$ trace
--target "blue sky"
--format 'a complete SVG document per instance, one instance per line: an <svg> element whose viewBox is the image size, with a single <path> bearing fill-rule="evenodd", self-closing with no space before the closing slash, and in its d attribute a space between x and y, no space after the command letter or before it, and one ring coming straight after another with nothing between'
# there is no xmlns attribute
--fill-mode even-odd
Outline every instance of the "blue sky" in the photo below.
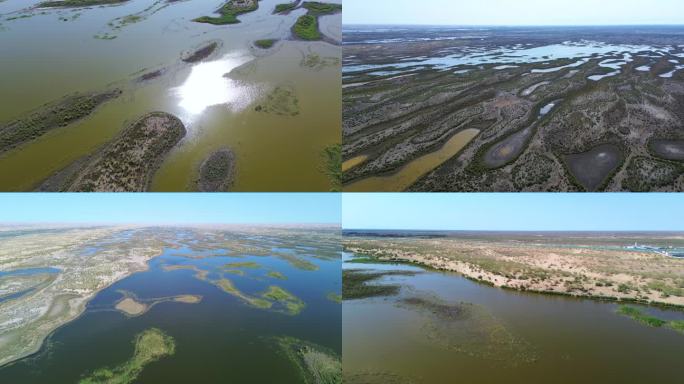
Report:
<svg viewBox="0 0 684 384"><path fill-rule="evenodd" d="M586 194L517 193L503 194L483 194L465 193L439 194L435 193L425 194L404 193L388 194L357 194L345 193L342 199L342 224L344 229L440 229L463 230L589 230L625 230L629 231L646 230L684 230L684 194L678 193L667 194L649 193L618 194L614 193Z"/></svg>
<svg viewBox="0 0 684 384"><path fill-rule="evenodd" d="M225 193L221 194L199 193L83 193L79 194L59 193L52 194L42 193L0 193L0 223L139 223L162 224L202 223L249 224L320 223L340 224L340 194L324 193L313 194L281 193L276 194L264 193Z"/></svg>
<svg viewBox="0 0 684 384"><path fill-rule="evenodd" d="M583 25L684 24L684 0L679 0L344 0L343 24L411 24L434 25Z"/></svg>

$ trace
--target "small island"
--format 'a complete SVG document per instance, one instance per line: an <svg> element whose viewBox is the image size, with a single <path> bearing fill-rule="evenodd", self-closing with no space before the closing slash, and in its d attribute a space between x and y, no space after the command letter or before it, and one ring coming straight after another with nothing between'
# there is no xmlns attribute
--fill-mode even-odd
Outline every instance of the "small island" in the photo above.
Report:
<svg viewBox="0 0 684 384"><path fill-rule="evenodd" d="M258 0L231 0L226 3L219 9L215 12L221 15L218 17L204 16L194 19L195 22L206 23L217 25L233 24L240 23L240 21L237 17L238 15L254 11L258 9Z"/></svg>

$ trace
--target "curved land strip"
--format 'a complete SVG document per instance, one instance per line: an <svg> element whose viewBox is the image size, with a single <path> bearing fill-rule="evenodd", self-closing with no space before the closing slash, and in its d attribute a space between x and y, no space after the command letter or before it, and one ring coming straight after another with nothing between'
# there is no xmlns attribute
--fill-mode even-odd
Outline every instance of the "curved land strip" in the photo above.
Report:
<svg viewBox="0 0 684 384"><path fill-rule="evenodd" d="M320 31L318 23L319 17L325 15L330 15L342 12L342 5L338 4L306 1L302 3L301 7L307 9L307 14L299 17L292 28L293 35L298 39L311 41L316 40L325 40L333 44L338 44L332 39L326 38Z"/></svg>
<svg viewBox="0 0 684 384"><path fill-rule="evenodd" d="M258 0L230 0L215 12L221 15L218 17L204 16L194 19L195 22L206 23L217 25L233 24L240 23L240 20L236 17L241 14L252 12L258 9Z"/></svg>
<svg viewBox="0 0 684 384"><path fill-rule="evenodd" d="M220 41L213 41L202 46L194 51L184 55L182 55L181 60L187 63L196 63L204 60L211 56L217 49L220 45Z"/></svg>
<svg viewBox="0 0 684 384"><path fill-rule="evenodd" d="M37 7L40 8L68 8L81 7L103 5L108 5L121 4L126 2L130 0L62 0L58 1L47 1L38 3Z"/></svg>
<svg viewBox="0 0 684 384"><path fill-rule="evenodd" d="M471 279L494 286L524 291L675 306L684 306L684 259L642 250L629 250L623 247L638 242L650 240L639 237L592 237L544 238L531 235L510 236L498 234L491 236L454 236L430 239L411 237L384 238L360 236L347 237L342 241L346 250L379 262L386 261L414 263L436 269L456 272ZM683 244L684 238L677 234L670 237L654 237L650 241ZM350 284L345 274L344 285Z"/></svg>
<svg viewBox="0 0 684 384"><path fill-rule="evenodd" d="M122 292L124 296L115 306L115 309L125 314L126 316L133 317L141 316L158 304L166 302L175 302L191 304L195 304L201 302L203 296L195 295L179 295L167 297L147 299L143 300L138 299L135 295L129 292Z"/></svg>
<svg viewBox="0 0 684 384"><path fill-rule="evenodd" d="M54 129L66 126L90 115L99 106L119 96L123 92L117 89L94 93L70 95L60 100L46 105L20 118L0 126L0 153L7 151L26 142L37 138Z"/></svg>
<svg viewBox="0 0 684 384"><path fill-rule="evenodd" d="M173 355L175 352L175 340L157 328L150 328L137 335L134 343L135 347L133 356L127 361L120 365L113 368L100 368L85 378L79 381L79 384L98 384L113 383L126 384L134 382L147 365L163 358Z"/></svg>
<svg viewBox="0 0 684 384"><path fill-rule="evenodd" d="M654 46L630 53L629 60L623 61L624 53L619 51L590 55L581 59L547 58L546 61L509 63L510 56L495 53L503 47L530 44L531 49L585 39L604 41L608 44L628 44L636 37L595 31L592 37L581 31L494 31L463 32L459 39L442 39L438 32L422 32L415 41L412 32L357 33L345 35L343 79L343 162L348 162L343 175L343 189L369 177L381 177L395 172L417 159L442 147L456 129L477 128L481 133L460 152L412 182L407 189L413 191L684 191L684 177L680 147L670 145L664 153L661 142L676 143L684 139L684 70L676 70L669 76L670 60L681 62L684 49L677 44L677 35L664 33L643 42ZM490 61L473 64L462 58L485 54L491 55ZM607 157L582 156L596 148L611 148ZM584 158L584 165L576 168L577 158ZM610 66L615 62L625 62L614 69ZM608 73L612 75L592 80Z"/></svg>
<svg viewBox="0 0 684 384"><path fill-rule="evenodd" d="M276 343L289 361L296 366L300 374L301 379L304 384L342 384L342 365L341 360L335 353L315 344L291 337L280 337L275 339Z"/></svg>
<svg viewBox="0 0 684 384"><path fill-rule="evenodd" d="M69 189L73 191L146 191L155 172L168 152L185 136L186 132L184 125L176 116L163 112L153 112L144 116L124 129L119 136L105 147L90 164L85 167Z"/></svg>
<svg viewBox="0 0 684 384"><path fill-rule="evenodd" d="M147 269L147 261L161 254L158 231L135 230L128 239L117 237L128 228L49 229L35 233L28 230L0 239L0 271L23 271L25 275L30 270L36 271L32 276L37 277L49 273L51 278L34 280L23 287L31 290L20 296L9 300L0 301L0 366L4 365L37 352L48 335L61 326L75 319L85 311L86 305L99 291L132 274ZM1 286L23 280L26 276L9 274L0 277ZM97 247L98 251L85 257L78 257L90 247Z"/></svg>
<svg viewBox="0 0 684 384"><path fill-rule="evenodd" d="M209 155L201 164L199 170L199 177L197 181L197 187L200 192L216 192L228 190L234 179L234 166L235 160L233 152L229 149L225 148L216 151Z"/></svg>

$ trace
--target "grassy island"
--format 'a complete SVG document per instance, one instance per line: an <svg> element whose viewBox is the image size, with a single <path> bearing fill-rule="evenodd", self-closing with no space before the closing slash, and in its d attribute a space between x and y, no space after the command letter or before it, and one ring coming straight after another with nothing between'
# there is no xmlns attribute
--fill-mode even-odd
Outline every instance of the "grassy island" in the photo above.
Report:
<svg viewBox="0 0 684 384"><path fill-rule="evenodd" d="M79 381L79 384L126 384L134 382L146 365L165 357L175 354L175 340L157 328L151 328L144 331L137 336L135 340L135 351L133 357L119 366L112 368L101 368L95 371L89 376Z"/></svg>
<svg viewBox="0 0 684 384"><path fill-rule="evenodd" d="M238 15L254 11L258 9L258 0L231 0L215 12L221 15L218 17L204 16L194 19L195 22L206 23L217 25L233 24L240 23L240 21L237 17Z"/></svg>
<svg viewBox="0 0 684 384"><path fill-rule="evenodd" d="M37 5L40 8L70 7L80 7L101 5L122 4L130 0L62 0L60 1L46 1L42 2Z"/></svg>

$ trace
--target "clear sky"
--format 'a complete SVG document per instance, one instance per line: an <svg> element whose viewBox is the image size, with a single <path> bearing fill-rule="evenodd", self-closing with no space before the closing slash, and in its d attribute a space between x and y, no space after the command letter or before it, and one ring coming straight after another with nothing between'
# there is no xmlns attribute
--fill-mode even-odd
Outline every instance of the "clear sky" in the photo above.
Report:
<svg viewBox="0 0 684 384"><path fill-rule="evenodd" d="M433 25L596 25L669 24L684 24L684 0L344 0L343 24L410 24Z"/></svg>
<svg viewBox="0 0 684 384"><path fill-rule="evenodd" d="M603 230L632 231L645 230L684 231L684 194L633 193L629 194L605 193L594 194L542 193L477 194L473 193L429 194L406 193L384 194L357 194L345 193L342 199L342 224L344 229L439 229L462 230L577 230L598 231Z"/></svg>
<svg viewBox="0 0 684 384"><path fill-rule="evenodd" d="M0 193L0 223L71 223L182 224L186 223L227 224L276 224L301 223L340 224L341 198L339 194L327 193L309 194L287 193L224 193L220 194L204 193L82 193L78 194L62 193Z"/></svg>

